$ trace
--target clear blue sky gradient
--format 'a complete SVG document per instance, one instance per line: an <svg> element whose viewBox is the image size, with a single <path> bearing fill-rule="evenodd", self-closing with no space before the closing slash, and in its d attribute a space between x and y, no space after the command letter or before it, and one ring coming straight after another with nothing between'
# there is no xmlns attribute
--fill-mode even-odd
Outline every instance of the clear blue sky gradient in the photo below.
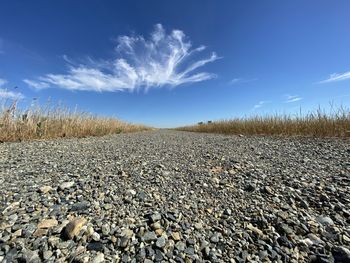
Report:
<svg viewBox="0 0 350 263"><path fill-rule="evenodd" d="M63 101L66 105L101 115L115 116L125 120L161 127L171 127L205 121L258 114L298 112L300 107L306 112L319 106L328 107L330 102L350 107L350 76L345 75L350 71L350 1L300 0L281 1L277 0L233 1L196 0L166 1L161 0L139 1L70 1L30 1L2 0L0 6L0 78L8 81L3 87L10 90L15 85L24 96L23 103L29 103L34 96L44 103L49 97L56 101ZM201 67L198 71L216 74L216 78L170 87L166 85L132 92L126 91L104 92L69 90L54 86L36 91L22 80L35 79L46 74L66 74L68 62L63 59L63 54L73 61L84 61L89 57L97 61L115 58L115 38L124 35L142 35L147 39L157 23L161 23L168 34L174 28L183 31L194 48L203 45L207 48L201 54L202 58L207 58L213 51L221 58ZM285 102L294 98L300 98L293 102Z"/></svg>

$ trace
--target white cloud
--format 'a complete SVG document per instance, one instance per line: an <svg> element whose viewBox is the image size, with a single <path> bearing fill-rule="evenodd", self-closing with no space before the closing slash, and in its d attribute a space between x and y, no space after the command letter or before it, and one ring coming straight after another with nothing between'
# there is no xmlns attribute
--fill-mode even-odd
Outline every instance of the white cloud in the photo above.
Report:
<svg viewBox="0 0 350 263"><path fill-rule="evenodd" d="M298 95L287 95L289 94L285 95L286 98L285 103L290 103L299 101L303 99L303 98Z"/></svg>
<svg viewBox="0 0 350 263"><path fill-rule="evenodd" d="M318 82L321 83L327 83L331 82L347 80L350 79L350 71L342 73L336 73L330 74L329 78L325 80Z"/></svg>
<svg viewBox="0 0 350 263"><path fill-rule="evenodd" d="M237 78L233 78L229 83L230 84L245 83L254 81L258 80L256 78L252 79Z"/></svg>
<svg viewBox="0 0 350 263"><path fill-rule="evenodd" d="M265 104L270 103L270 101L259 101L258 103L254 105L253 109L257 109L260 108Z"/></svg>
<svg viewBox="0 0 350 263"><path fill-rule="evenodd" d="M17 100L25 98L23 97L25 96L21 93L7 90L7 89L0 88L0 98L5 99L13 99Z"/></svg>
<svg viewBox="0 0 350 263"><path fill-rule="evenodd" d="M173 30L169 33L166 32L161 24L157 24L151 34L149 39L146 39L142 36L118 36L116 50L119 57L108 60L96 61L90 59L89 63L76 65L72 64L70 59L66 56L63 57L69 64L67 73L63 74L47 74L34 80L23 80L29 85L35 88L46 88L49 86L55 86L66 89L71 90L110 91L122 91L127 90L132 91L136 89L143 88L148 89L154 87L168 86L173 87L183 84L188 83L198 82L215 78L215 74L204 72L198 72L198 69L209 63L220 58L213 52L209 57L200 59L191 59L206 49L203 45L193 49L191 43L182 31L178 30Z"/></svg>
<svg viewBox="0 0 350 263"><path fill-rule="evenodd" d="M39 81L35 81L27 79L24 79L23 82L24 82L28 85L34 88L39 90L41 89L48 88L50 86L49 83Z"/></svg>

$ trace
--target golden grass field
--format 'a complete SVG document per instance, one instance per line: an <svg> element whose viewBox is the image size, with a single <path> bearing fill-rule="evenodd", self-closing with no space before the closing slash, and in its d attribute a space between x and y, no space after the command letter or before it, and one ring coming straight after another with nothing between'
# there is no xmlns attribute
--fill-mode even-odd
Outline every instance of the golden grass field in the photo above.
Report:
<svg viewBox="0 0 350 263"><path fill-rule="evenodd" d="M185 131L211 133L230 134L255 135L270 135L293 136L331 137L350 137L350 110L343 107L339 107L335 110L331 110L327 112L320 109L316 110L305 115L300 114L296 115L280 115L280 114L265 116L257 116L216 121L204 123L200 123L196 125L176 128L178 130Z"/></svg>
<svg viewBox="0 0 350 263"><path fill-rule="evenodd" d="M73 111L60 105L54 106L49 103L43 106L36 103L25 109L20 109L16 100L11 101L7 100L3 100L0 104L0 142L15 141L23 141L35 139L44 139L80 137L95 136L101 136L110 134L132 132L152 129L143 125L127 123L114 118L99 117L86 113L75 110Z"/></svg>

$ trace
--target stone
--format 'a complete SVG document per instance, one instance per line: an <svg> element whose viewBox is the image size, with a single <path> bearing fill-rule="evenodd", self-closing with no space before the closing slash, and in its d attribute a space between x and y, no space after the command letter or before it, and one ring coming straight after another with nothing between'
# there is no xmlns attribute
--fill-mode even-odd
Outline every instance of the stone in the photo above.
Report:
<svg viewBox="0 0 350 263"><path fill-rule="evenodd" d="M210 241L213 243L218 243L220 239L221 235L220 233L216 232L210 237Z"/></svg>
<svg viewBox="0 0 350 263"><path fill-rule="evenodd" d="M105 261L104 256L104 254L103 253L99 253L93 258L92 263L101 263Z"/></svg>
<svg viewBox="0 0 350 263"><path fill-rule="evenodd" d="M121 233L121 236L125 237L129 239L131 239L133 237L134 233L132 230L128 229L124 229Z"/></svg>
<svg viewBox="0 0 350 263"><path fill-rule="evenodd" d="M343 262L345 263L350 262L350 250L348 248L341 246L337 246L333 248L332 253L335 260L335 262Z"/></svg>
<svg viewBox="0 0 350 263"><path fill-rule="evenodd" d="M181 236L179 232L173 232L172 231L171 236L174 241L180 241L181 240Z"/></svg>
<svg viewBox="0 0 350 263"><path fill-rule="evenodd" d="M68 239L72 239L79 234L79 233L81 229L87 222L86 218L78 217L76 218L75 218L68 223L64 229L64 236Z"/></svg>
<svg viewBox="0 0 350 263"><path fill-rule="evenodd" d="M88 242L87 249L87 250L98 251L103 251L104 247L104 244L100 242L90 242L89 244Z"/></svg>
<svg viewBox="0 0 350 263"><path fill-rule="evenodd" d="M53 252L49 250L47 250L43 252L43 258L44 260L48 260L53 254Z"/></svg>
<svg viewBox="0 0 350 263"><path fill-rule="evenodd" d="M54 227L58 225L58 221L55 219L45 219L43 220L37 225L38 229L45 229Z"/></svg>
<svg viewBox="0 0 350 263"><path fill-rule="evenodd" d="M80 211L87 211L85 210L89 209L90 205L90 203L86 201L81 201L83 202L78 202L72 205L71 207L71 211L75 212Z"/></svg>
<svg viewBox="0 0 350 263"><path fill-rule="evenodd" d="M44 194L45 194L53 190L54 189L50 186L43 186L39 188L39 192L43 193Z"/></svg>
<svg viewBox="0 0 350 263"><path fill-rule="evenodd" d="M332 219L330 217L326 216L320 216L316 218L316 221L322 225L326 226L330 226L335 224L334 223Z"/></svg>
<svg viewBox="0 0 350 263"><path fill-rule="evenodd" d="M63 190L71 188L75 184L74 181L70 181L68 182L64 182L58 186L59 190Z"/></svg>
<svg viewBox="0 0 350 263"><path fill-rule="evenodd" d="M100 235L96 232L94 232L91 236L91 238L95 241L99 241L100 239Z"/></svg>
<svg viewBox="0 0 350 263"><path fill-rule="evenodd" d="M143 236L143 240L146 242L155 241L157 239L157 235L152 231L150 231L146 232Z"/></svg>
<svg viewBox="0 0 350 263"><path fill-rule="evenodd" d="M166 244L166 239L163 237L159 237L156 242L156 246L160 248L163 248Z"/></svg>
<svg viewBox="0 0 350 263"><path fill-rule="evenodd" d="M102 229L101 229L104 236L108 236L111 230L109 224L104 224L103 226L102 224Z"/></svg>
<svg viewBox="0 0 350 263"><path fill-rule="evenodd" d="M186 247L186 244L184 242L180 241L179 241L175 244L175 248L180 251L184 251Z"/></svg>
<svg viewBox="0 0 350 263"><path fill-rule="evenodd" d="M156 222L160 220L162 219L160 218L162 218L160 213L155 213L151 215L150 218L152 222Z"/></svg>

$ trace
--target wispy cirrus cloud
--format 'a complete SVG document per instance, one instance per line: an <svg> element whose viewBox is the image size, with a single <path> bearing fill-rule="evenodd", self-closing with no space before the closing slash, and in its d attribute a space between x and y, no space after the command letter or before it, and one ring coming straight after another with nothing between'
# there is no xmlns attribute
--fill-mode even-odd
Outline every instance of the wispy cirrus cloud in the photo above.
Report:
<svg viewBox="0 0 350 263"><path fill-rule="evenodd" d="M69 63L68 72L61 74L52 73L41 76L36 79L24 79L25 83L35 88L46 88L50 86L54 86L70 90L107 91L131 91L142 88L146 89L165 86L175 87L184 84L205 81L216 77L216 74L205 72L198 72L198 69L209 63L216 61L219 57L213 52L209 57L194 60L199 53L203 52L207 47L201 46L192 49L192 45L182 30L173 30L168 34L161 24L157 24L148 39L141 36L121 36L117 38L116 57L108 60L101 60L95 61L91 59L89 63L84 64L74 65L68 57L64 55L64 60Z"/></svg>
<svg viewBox="0 0 350 263"><path fill-rule="evenodd" d="M260 101L252 107L254 108L252 109L256 109L260 108L264 105L268 103L270 103L270 101Z"/></svg>
<svg viewBox="0 0 350 263"><path fill-rule="evenodd" d="M299 101L303 99L303 98L298 95L291 95L287 94L286 96L285 94L285 103L291 103Z"/></svg>
<svg viewBox="0 0 350 263"><path fill-rule="evenodd" d="M254 78L252 79L238 78L233 78L229 83L229 84L233 84L244 83L255 81L258 79Z"/></svg>
<svg viewBox="0 0 350 263"><path fill-rule="evenodd" d="M329 78L319 82L320 83L326 83L340 81L346 80L350 79L350 71L342 73L336 73L330 74Z"/></svg>
<svg viewBox="0 0 350 263"><path fill-rule="evenodd" d="M28 85L38 90L43 89L50 87L50 84L46 82L42 81L36 81L27 79L23 79L23 83L24 82Z"/></svg>

